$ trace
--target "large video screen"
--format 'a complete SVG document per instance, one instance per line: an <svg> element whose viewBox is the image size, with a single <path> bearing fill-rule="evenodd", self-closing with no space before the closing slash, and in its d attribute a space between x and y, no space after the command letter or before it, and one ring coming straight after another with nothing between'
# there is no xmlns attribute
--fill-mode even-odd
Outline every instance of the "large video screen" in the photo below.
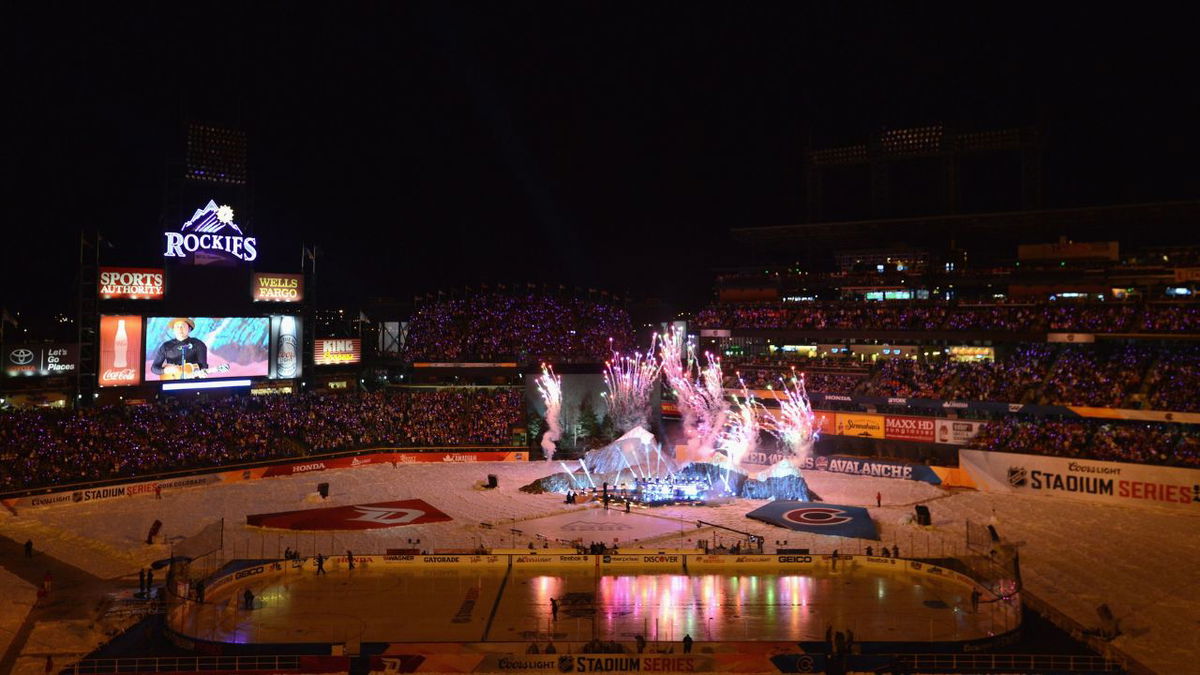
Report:
<svg viewBox="0 0 1200 675"><path fill-rule="evenodd" d="M270 321L268 317L237 318L182 317L147 317L145 325L146 355L144 377L147 382L169 380L223 377L267 376L270 358Z"/></svg>

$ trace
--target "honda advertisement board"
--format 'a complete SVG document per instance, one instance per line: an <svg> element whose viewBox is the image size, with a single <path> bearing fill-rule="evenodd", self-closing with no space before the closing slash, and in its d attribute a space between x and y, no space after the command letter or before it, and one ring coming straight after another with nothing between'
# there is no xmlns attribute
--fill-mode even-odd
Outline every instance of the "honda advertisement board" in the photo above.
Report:
<svg viewBox="0 0 1200 675"><path fill-rule="evenodd" d="M98 387L131 386L140 384L142 380L141 361L142 317L134 315L102 316L100 322L100 355L98 375Z"/></svg>
<svg viewBox="0 0 1200 675"><path fill-rule="evenodd" d="M44 377L76 374L78 365L78 345L63 343L35 344L17 344L5 345L3 353L3 362L4 374L9 377Z"/></svg>
<svg viewBox="0 0 1200 675"><path fill-rule="evenodd" d="M315 339L314 344L314 365L346 365L357 364L361 362L361 340L357 338L351 339Z"/></svg>
<svg viewBox="0 0 1200 675"><path fill-rule="evenodd" d="M164 272L162 268L101 267L99 279L99 295L101 299L110 300L116 299L133 300L163 300L165 291Z"/></svg>

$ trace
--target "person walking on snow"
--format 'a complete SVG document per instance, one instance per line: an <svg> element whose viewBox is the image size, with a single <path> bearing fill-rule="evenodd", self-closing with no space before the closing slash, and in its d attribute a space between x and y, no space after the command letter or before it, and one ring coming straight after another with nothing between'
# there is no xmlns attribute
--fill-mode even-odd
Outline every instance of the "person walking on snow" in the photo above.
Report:
<svg viewBox="0 0 1200 675"><path fill-rule="evenodd" d="M319 575L326 574L324 567L324 557L322 554L318 553L315 559L316 565L316 574Z"/></svg>
<svg viewBox="0 0 1200 675"><path fill-rule="evenodd" d="M556 621L558 612L558 602L556 598L551 598L550 601L551 606L552 620Z"/></svg>
<svg viewBox="0 0 1200 675"><path fill-rule="evenodd" d="M878 491L876 495L877 507L881 507L881 493L879 492Z"/></svg>

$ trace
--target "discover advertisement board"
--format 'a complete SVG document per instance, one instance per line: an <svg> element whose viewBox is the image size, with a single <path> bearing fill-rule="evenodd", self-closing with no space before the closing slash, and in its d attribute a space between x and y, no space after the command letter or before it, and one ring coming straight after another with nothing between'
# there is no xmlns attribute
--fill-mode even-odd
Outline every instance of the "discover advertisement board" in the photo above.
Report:
<svg viewBox="0 0 1200 675"><path fill-rule="evenodd" d="M133 386L141 383L141 353L142 317L134 315L123 316L102 316L100 322L100 355L98 375L98 387Z"/></svg>

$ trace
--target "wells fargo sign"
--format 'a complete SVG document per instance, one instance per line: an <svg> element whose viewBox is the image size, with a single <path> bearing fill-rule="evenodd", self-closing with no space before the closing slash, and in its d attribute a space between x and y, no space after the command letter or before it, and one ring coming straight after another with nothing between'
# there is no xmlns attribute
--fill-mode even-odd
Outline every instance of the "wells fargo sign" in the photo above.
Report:
<svg viewBox="0 0 1200 675"><path fill-rule="evenodd" d="M99 296L103 299L161 300L164 295L164 270L160 268L101 267L100 271L99 284Z"/></svg>
<svg viewBox="0 0 1200 675"><path fill-rule="evenodd" d="M253 277L253 301L299 302L303 301L303 275L298 274L255 273Z"/></svg>

